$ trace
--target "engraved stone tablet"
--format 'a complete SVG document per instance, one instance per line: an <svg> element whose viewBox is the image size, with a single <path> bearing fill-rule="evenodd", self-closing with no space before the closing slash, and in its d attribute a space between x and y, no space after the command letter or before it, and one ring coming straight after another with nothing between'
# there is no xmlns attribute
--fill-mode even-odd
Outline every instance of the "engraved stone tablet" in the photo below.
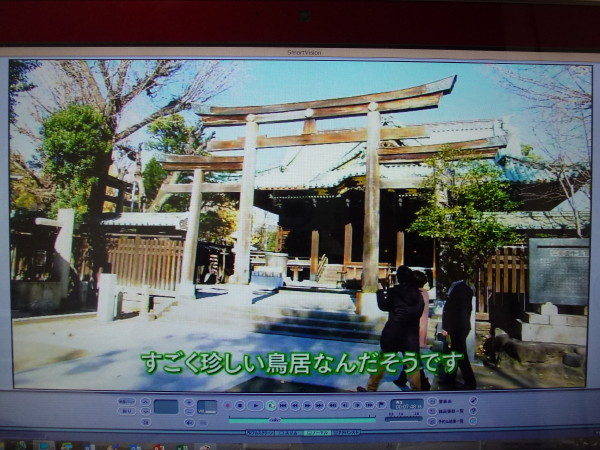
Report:
<svg viewBox="0 0 600 450"><path fill-rule="evenodd" d="M589 239L567 238L536 238L529 240L529 282L530 292L529 299L530 303L543 303L550 302L554 304L569 305L587 305L589 294L589 267L590 243Z"/></svg>

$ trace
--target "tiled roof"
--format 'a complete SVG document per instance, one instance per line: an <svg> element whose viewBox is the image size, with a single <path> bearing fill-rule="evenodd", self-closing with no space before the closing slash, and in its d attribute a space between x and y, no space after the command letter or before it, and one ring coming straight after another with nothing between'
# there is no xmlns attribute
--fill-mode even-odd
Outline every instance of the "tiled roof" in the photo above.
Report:
<svg viewBox="0 0 600 450"><path fill-rule="evenodd" d="M502 213L486 213L495 216L502 224L519 229L527 229L550 230L571 229L575 229L575 219L572 212L564 211L518 211L520 212ZM583 223L590 223L590 213L588 209L587 211L579 211L580 219Z"/></svg>
<svg viewBox="0 0 600 450"><path fill-rule="evenodd" d="M426 130L429 137L425 139L417 139L419 143L424 145L429 144L435 144L457 142L486 138L503 136L507 133L503 126L503 121L497 118L492 120L484 120L462 121L424 124Z"/></svg>
<svg viewBox="0 0 600 450"><path fill-rule="evenodd" d="M358 176L364 176L366 172L364 156L366 143L357 144L329 144L295 147L288 147L286 156L281 164L257 174L256 183L257 189L272 190L281 190L327 188L339 186L344 180ZM492 138L491 144L501 146L507 145L506 132L502 126L502 120L477 120L473 121L436 123L424 125L430 138L406 139L406 145L426 145L457 142L487 138ZM429 173L429 169L422 164L412 163L394 164L382 164L380 171L383 180L394 180L397 187L413 188L418 186L420 180Z"/></svg>
<svg viewBox="0 0 600 450"><path fill-rule="evenodd" d="M366 143L357 144L328 144L287 148L286 156L281 164L257 174L256 183L257 189L272 190L283 190L329 188L339 186L343 181L353 177L364 176L366 172L364 156ZM424 124L429 137L417 139L406 139L404 144L412 146L459 142L480 139L489 139L488 146L501 148L494 160L490 160L490 164L494 164L501 169L506 180L517 183L535 183L553 181L555 177L546 163L513 155L520 154L520 143L515 141L507 130L502 120L475 120L471 121ZM381 164L380 169L382 180L393 181L394 188L416 188L423 177L429 174L430 169L420 162L408 162L404 163ZM571 175L577 175L580 168L573 166Z"/></svg>
<svg viewBox="0 0 600 450"><path fill-rule="evenodd" d="M258 189L306 189L338 186L341 181L354 176L365 174L364 153L364 144L325 144L309 146L292 147L288 149L286 158L282 164L257 174L256 185Z"/></svg>
<svg viewBox="0 0 600 450"><path fill-rule="evenodd" d="M528 183L534 183L556 181L556 176L548 164L542 161L537 161L510 155L499 152L496 163L503 171L504 176L509 182ZM572 165L569 169L569 176L577 176L584 165Z"/></svg>
<svg viewBox="0 0 600 450"><path fill-rule="evenodd" d="M128 212L130 213L112 214L104 214L101 223L102 225L109 226L164 227L168 226L177 229L185 229L187 221L188 213L186 212L168 213L136 213Z"/></svg>

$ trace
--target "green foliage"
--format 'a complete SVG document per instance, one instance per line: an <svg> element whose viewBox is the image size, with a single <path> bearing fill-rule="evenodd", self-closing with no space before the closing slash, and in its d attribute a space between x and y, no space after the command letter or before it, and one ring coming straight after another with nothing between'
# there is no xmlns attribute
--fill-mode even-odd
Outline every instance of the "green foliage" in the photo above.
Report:
<svg viewBox="0 0 600 450"><path fill-rule="evenodd" d="M196 154L207 155L206 144L213 135L205 136L204 128L200 122L193 125L186 125L184 118L179 113L154 120L147 129L153 134L150 140L146 144L146 149L165 154L191 155ZM229 195L222 193L207 193L202 195L202 210L201 208L199 238L204 241L233 243L231 236L236 227L237 213L237 200L233 200ZM144 184L149 204L154 200L163 182L167 176L167 171L162 168L156 159L152 158L146 165L143 174ZM189 207L189 195L171 195L161 207L161 211L170 212L187 211ZM205 174L205 181L210 182L226 181L227 174L211 172ZM180 173L176 182L181 183L191 182L190 173Z"/></svg>
<svg viewBox="0 0 600 450"><path fill-rule="evenodd" d="M18 195L11 204L11 208L15 209L30 210L35 209L38 204L38 200L34 194L28 191L27 192L23 192Z"/></svg>
<svg viewBox="0 0 600 450"><path fill-rule="evenodd" d="M529 144L521 144L521 155L525 158L530 161L537 162L542 161L542 157L539 155L535 153L535 150L533 146Z"/></svg>
<svg viewBox="0 0 600 450"><path fill-rule="evenodd" d="M184 117L179 114L174 114L157 119L147 127L152 136L145 145L148 150L165 154L187 155L198 154L206 155L206 141L212 136L206 138L201 121L194 125L186 125ZM162 183L166 179L168 172L163 169L154 157L144 168L143 176L147 199L149 203L154 200ZM170 212L184 211L188 209L189 197L179 195L172 195L161 208L163 211ZM175 182L180 183L192 182L189 174L180 174ZM211 181L209 175L206 181Z"/></svg>
<svg viewBox="0 0 600 450"><path fill-rule="evenodd" d="M10 152L9 159L11 177L10 184L10 204L11 210L39 210L48 209L48 205L52 203L54 200L51 190L45 184L28 165L20 154L15 152Z"/></svg>
<svg viewBox="0 0 600 450"><path fill-rule="evenodd" d="M251 238L251 244L261 251L275 251L277 243L277 231L263 226L254 233Z"/></svg>
<svg viewBox="0 0 600 450"><path fill-rule="evenodd" d="M190 196L182 194L175 194L170 196L168 200L163 204L160 210L164 212L183 212L189 209Z"/></svg>
<svg viewBox="0 0 600 450"><path fill-rule="evenodd" d="M470 159L460 159L458 154L461 150L447 146L439 154L426 162L434 170L422 183L424 190L423 198L425 205L416 214L416 219L408 229L422 236L436 239L443 248L445 260L440 263L452 266L452 278L465 277L470 278L496 248L519 241L519 236L509 227L500 223L490 212L510 212L518 207L518 203L511 200L508 190L508 183L500 179L500 171L485 161Z"/></svg>
<svg viewBox="0 0 600 450"><path fill-rule="evenodd" d="M74 177L72 181L66 184L57 186L55 191L56 199L52 206L52 211L55 215L59 209L67 208L71 208L75 210L75 218L78 223L82 222L85 215L88 211L88 205L92 188L98 181L98 178L94 177L88 179L84 179L80 177Z"/></svg>
<svg viewBox="0 0 600 450"><path fill-rule="evenodd" d="M205 209L200 215L200 224L199 239L205 241L218 243L223 242L232 245L234 242L231 236L236 229L237 217L237 212L233 200L222 204L217 208L213 208Z"/></svg>
<svg viewBox="0 0 600 450"><path fill-rule="evenodd" d="M146 164L142 176L147 198L151 199L155 198L162 183L165 179L167 177L168 173L160 164L154 157Z"/></svg>
<svg viewBox="0 0 600 450"><path fill-rule="evenodd" d="M105 117L98 111L90 106L73 104L64 109L53 114L43 122L42 132L43 140L41 151L45 163L44 168L44 173L49 176L56 188L55 192L57 199L53 206L54 212L59 208L75 208L78 221L87 211L92 189L106 173L111 162L112 136Z"/></svg>
<svg viewBox="0 0 600 450"><path fill-rule="evenodd" d="M146 144L148 149L152 151L156 151L167 154L173 154L182 155L203 153L202 151L208 138L204 134L204 129L199 121L196 125L186 125L184 117L179 114L175 114L168 116L159 118L153 122L148 126L148 130L152 135L151 140Z"/></svg>
<svg viewBox="0 0 600 450"><path fill-rule="evenodd" d="M528 157L533 150L533 146L529 144L521 144L521 152L522 156Z"/></svg>

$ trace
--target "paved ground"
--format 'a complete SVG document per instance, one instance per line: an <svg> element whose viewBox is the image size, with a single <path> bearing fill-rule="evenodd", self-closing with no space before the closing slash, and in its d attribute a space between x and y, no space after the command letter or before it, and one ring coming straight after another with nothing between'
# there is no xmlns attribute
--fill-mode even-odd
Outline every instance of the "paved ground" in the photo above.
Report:
<svg viewBox="0 0 600 450"><path fill-rule="evenodd" d="M269 352L309 352L313 354L347 352L353 354L378 350L376 346L371 345L255 333L243 330L190 323L176 323L160 319L150 322L134 319L99 324L92 318L15 326L15 386L20 388L75 389L133 389L167 391L183 390L187 391L228 390L256 376L269 376L257 369L254 373L203 375L196 375L183 364L171 364L186 368L181 374L169 374L160 369L150 376L140 355L153 351L172 354L180 350L189 355L193 352L234 352L239 355L248 355L255 367L257 354L266 358ZM282 380L296 379L304 383L322 384L340 389L354 389L366 376L314 376L276 377Z"/></svg>
<svg viewBox="0 0 600 450"><path fill-rule="evenodd" d="M237 289L227 292L218 288L203 290L198 299L183 303L171 313L152 321L139 317L105 323L97 321L94 315L65 317L48 320L37 318L13 322L15 387L19 388L112 390L121 389L164 391L222 391L243 389L258 390L267 383L273 391L280 382L280 390L309 389L314 384L320 390L354 391L358 385L365 385L368 374L321 374L315 371L308 375L283 376L275 373L267 373L260 368L259 358L267 359L271 352L321 354L335 356L337 365L340 356L346 353L350 361L356 361L361 354L378 351L377 345L256 333L240 322L230 320L236 311L249 307L271 308L288 307L350 312L354 310L354 299L348 294L289 292L276 295ZM565 379L563 374L557 379L549 380L534 371L522 371L490 369L477 362L473 365L481 389L544 387L577 385L581 381ZM223 370L216 374L194 373L193 368L202 365L201 357L192 356L201 353L217 352L222 358L227 352L232 352L232 363L228 374ZM150 375L141 355L150 355L152 351L172 359L157 360L157 370ZM379 390L399 390L392 382L394 376L387 375ZM205 368L210 371L216 360L204 360ZM183 363L188 357L191 368ZM203 319L196 322L194 315Z"/></svg>

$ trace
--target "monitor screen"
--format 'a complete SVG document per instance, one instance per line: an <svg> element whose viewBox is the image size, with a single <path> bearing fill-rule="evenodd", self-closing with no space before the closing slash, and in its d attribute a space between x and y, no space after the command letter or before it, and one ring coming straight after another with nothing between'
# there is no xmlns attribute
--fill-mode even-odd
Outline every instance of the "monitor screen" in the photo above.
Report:
<svg viewBox="0 0 600 450"><path fill-rule="evenodd" d="M8 448L48 448L67 440L76 447L169 445L223 446L235 443L301 443L334 444L412 441L463 441L592 436L599 432L600 371L593 355L599 351L596 226L592 177L597 123L598 55L593 53L543 53L304 47L224 47L182 48L1 48L0 77L2 171L9 175L2 185L0 341L0 431Z"/></svg>

